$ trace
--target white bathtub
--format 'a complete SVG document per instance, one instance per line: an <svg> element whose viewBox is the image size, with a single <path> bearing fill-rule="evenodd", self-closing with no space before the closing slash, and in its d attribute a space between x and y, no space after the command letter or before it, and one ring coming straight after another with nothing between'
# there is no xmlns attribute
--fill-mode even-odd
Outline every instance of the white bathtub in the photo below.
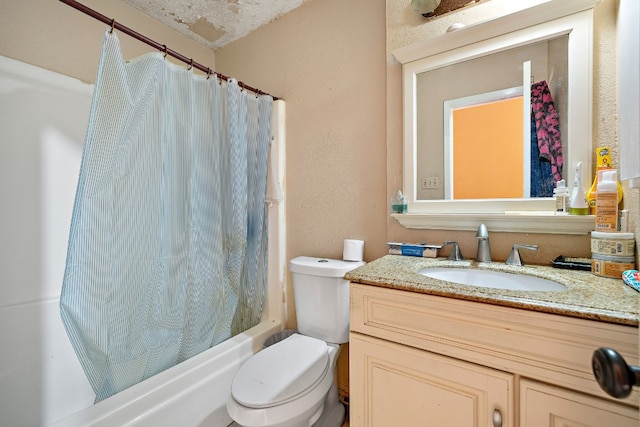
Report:
<svg viewBox="0 0 640 427"><path fill-rule="evenodd" d="M92 426L99 427L128 426L145 427L150 426L185 427L208 426L228 426L232 421L227 413L226 404L233 376L240 365L260 348L267 338L281 329L279 322L265 321L255 327L212 348L182 363L64 419L52 426L57 427L79 427Z"/></svg>

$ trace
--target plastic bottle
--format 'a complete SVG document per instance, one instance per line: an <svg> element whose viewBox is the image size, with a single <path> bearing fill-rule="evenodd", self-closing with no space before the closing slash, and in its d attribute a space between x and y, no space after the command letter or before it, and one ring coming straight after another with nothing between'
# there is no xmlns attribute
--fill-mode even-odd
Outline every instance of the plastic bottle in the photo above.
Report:
<svg viewBox="0 0 640 427"><path fill-rule="evenodd" d="M596 210L595 227L596 231L614 232L618 232L618 195L617 170L601 170L598 174L598 182L596 194Z"/></svg>
<svg viewBox="0 0 640 427"><path fill-rule="evenodd" d="M589 215L589 209L586 198L586 194L583 185L583 177L582 162L578 162L576 166L574 181L570 203L569 213L572 215Z"/></svg>
<svg viewBox="0 0 640 427"><path fill-rule="evenodd" d="M589 208L589 212L592 216L596 214L596 196L598 181L598 173L602 170L611 170L613 167L611 160L610 147L604 146L605 147L600 147L595 150L596 154L596 171L592 185L587 193L587 201ZM621 184L618 181L618 204L620 204L623 197L623 192Z"/></svg>
<svg viewBox="0 0 640 427"><path fill-rule="evenodd" d="M407 213L407 198L403 195L401 190L398 190L397 194L391 199L391 213Z"/></svg>
<svg viewBox="0 0 640 427"><path fill-rule="evenodd" d="M619 211L619 231L622 233L627 233L629 229L628 224L629 211L625 209Z"/></svg>
<svg viewBox="0 0 640 427"><path fill-rule="evenodd" d="M556 200L556 214L568 214L569 204L569 190L566 186L566 182L563 178L557 182L556 187L553 192L554 196Z"/></svg>

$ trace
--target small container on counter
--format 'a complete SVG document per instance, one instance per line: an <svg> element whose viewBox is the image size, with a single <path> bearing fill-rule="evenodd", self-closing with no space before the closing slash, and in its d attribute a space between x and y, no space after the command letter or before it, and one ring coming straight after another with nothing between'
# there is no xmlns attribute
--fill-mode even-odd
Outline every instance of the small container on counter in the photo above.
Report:
<svg viewBox="0 0 640 427"><path fill-rule="evenodd" d="M617 170L600 170L598 173L598 180L596 196L596 206L595 227L597 231L612 232L618 232L618 203Z"/></svg>
<svg viewBox="0 0 640 427"><path fill-rule="evenodd" d="M566 186L566 183L564 179L562 179L557 182L556 187L553 191L553 194L556 201L556 214L563 215L569 214L569 190Z"/></svg>
<svg viewBox="0 0 640 427"><path fill-rule="evenodd" d="M592 273L600 276L621 279L624 271L635 269L635 256L627 257L615 256L596 254L592 254Z"/></svg>
<svg viewBox="0 0 640 427"><path fill-rule="evenodd" d="M601 232L591 231L591 250L592 254L626 257L633 257L635 254L635 237L633 233L619 233Z"/></svg>
<svg viewBox="0 0 640 427"><path fill-rule="evenodd" d="M438 251L442 246L440 245L430 245L423 243L410 243L388 242L388 254L430 258L436 258Z"/></svg>

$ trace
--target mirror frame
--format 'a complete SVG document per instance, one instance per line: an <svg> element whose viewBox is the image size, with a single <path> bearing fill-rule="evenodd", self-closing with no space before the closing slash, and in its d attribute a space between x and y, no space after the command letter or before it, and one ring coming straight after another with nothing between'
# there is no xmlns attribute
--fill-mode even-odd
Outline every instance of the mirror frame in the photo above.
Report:
<svg viewBox="0 0 640 427"><path fill-rule="evenodd" d="M392 52L394 56L403 66L403 76L404 192L408 200L408 214L392 214L405 228L421 228L459 230L474 230L481 221L494 231L572 234L585 234L593 230L594 220L592 215L580 216L554 215L555 203L553 198L470 200L417 200L417 155L416 78L418 74L441 67L535 42L551 39L563 35L569 35L568 55L569 83L568 91L567 136L568 153L565 157L565 180L573 184L575 165L582 160L587 186L591 176L592 135L593 9L599 0L553 0L503 17L462 28Z"/></svg>

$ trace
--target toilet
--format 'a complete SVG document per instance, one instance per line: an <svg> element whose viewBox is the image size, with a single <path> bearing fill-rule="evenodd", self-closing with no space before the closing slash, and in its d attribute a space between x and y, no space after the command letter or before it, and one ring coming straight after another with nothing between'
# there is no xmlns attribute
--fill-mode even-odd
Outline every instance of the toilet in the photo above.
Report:
<svg viewBox="0 0 640 427"><path fill-rule="evenodd" d="M349 341L349 282L343 279L344 274L364 263L301 256L290 261L289 268L292 274L298 332L262 350L247 360L239 369L232 382L231 393L227 403L227 409L230 416L238 425L246 427L340 427L343 421L345 409L338 399L338 391L334 379L335 366L341 344Z"/></svg>

